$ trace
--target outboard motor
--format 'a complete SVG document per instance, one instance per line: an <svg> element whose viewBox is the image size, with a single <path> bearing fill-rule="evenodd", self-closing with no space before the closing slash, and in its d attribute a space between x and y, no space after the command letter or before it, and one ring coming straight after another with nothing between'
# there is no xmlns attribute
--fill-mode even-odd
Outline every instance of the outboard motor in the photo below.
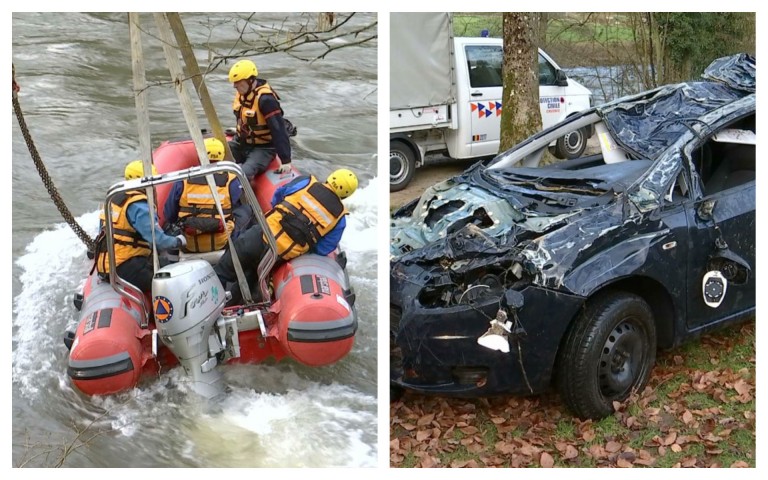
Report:
<svg viewBox="0 0 768 480"><path fill-rule="evenodd" d="M178 359L186 372L190 376L194 390L205 397L210 399L222 393L221 375L215 368L218 362L216 357L210 353L209 342L213 329L227 300L225 290L210 264L203 260L192 260L165 266L154 275L152 286L154 316L159 337Z"/></svg>

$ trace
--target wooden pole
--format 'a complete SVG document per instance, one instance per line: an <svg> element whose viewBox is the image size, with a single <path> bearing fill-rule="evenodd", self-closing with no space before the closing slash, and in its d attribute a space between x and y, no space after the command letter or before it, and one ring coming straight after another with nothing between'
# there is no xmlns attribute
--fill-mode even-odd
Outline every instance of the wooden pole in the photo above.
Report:
<svg viewBox="0 0 768 480"><path fill-rule="evenodd" d="M204 80L204 76L201 72L184 27L178 12L168 12L166 16L174 35L186 67L186 74L192 81L203 108L205 114L214 136L224 144L225 150L225 159L229 160L233 159L227 140Z"/></svg>
<svg viewBox="0 0 768 480"><path fill-rule="evenodd" d="M141 159L143 167L144 177L152 176L152 156L147 97L147 89L141 37L139 13L129 13L129 32L131 44L134 92L136 108ZM154 188L146 187L151 225L152 241L152 246L156 245L154 224L155 211ZM155 271L159 269L159 261L156 248L153 248L153 266Z"/></svg>

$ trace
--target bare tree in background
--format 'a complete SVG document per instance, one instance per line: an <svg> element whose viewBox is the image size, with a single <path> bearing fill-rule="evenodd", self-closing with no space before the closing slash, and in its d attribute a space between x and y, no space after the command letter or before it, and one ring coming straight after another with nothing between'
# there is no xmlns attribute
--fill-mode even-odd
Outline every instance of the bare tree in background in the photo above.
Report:
<svg viewBox="0 0 768 480"><path fill-rule="evenodd" d="M536 13L524 13L508 12L503 14L503 85L500 151L504 151L540 130L542 125L539 103L539 93L537 44L539 20Z"/></svg>
<svg viewBox="0 0 768 480"><path fill-rule="evenodd" d="M293 13L277 22L260 20L259 13L237 14L225 14L195 22L210 32L207 41L189 42L192 49L208 51L208 60L200 65L202 78L221 69L226 69L240 59L273 53L283 53L302 61L313 62L324 58L333 52L341 49L359 46L377 39L377 18L375 14L369 15L367 19L364 13L353 13L323 12L319 13ZM238 35L234 43L222 45L211 42L210 38L216 37L212 32L224 29L232 30L234 28ZM147 81L149 87L173 85L172 81ZM182 23L187 27L190 20L181 14ZM145 34L156 37L156 33L142 29Z"/></svg>
<svg viewBox="0 0 768 480"><path fill-rule="evenodd" d="M377 21L374 17L371 21L357 22L362 14L354 13L323 12L301 14L297 17L286 18L278 24L265 24L260 22L258 13L243 15L215 24L209 24L207 28L232 28L233 22L239 35L236 43L225 50L210 44L202 45L209 50L209 73L223 65L247 57L251 57L271 53L281 52L301 60L309 62L324 58L333 51L361 45L377 39Z"/></svg>

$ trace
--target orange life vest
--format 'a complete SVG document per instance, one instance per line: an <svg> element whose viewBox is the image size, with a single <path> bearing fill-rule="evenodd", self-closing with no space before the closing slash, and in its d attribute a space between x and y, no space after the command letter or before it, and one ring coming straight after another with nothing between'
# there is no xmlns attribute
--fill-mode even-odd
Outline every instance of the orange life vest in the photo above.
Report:
<svg viewBox="0 0 768 480"><path fill-rule="evenodd" d="M259 100L262 95L267 94L273 94L278 101L280 99L279 95L274 91L268 83L264 83L243 96L237 93L233 102L233 110L237 120L237 132L241 139L243 139L249 144L261 145L270 143L272 140L272 135L264 115L259 108Z"/></svg>
<svg viewBox="0 0 768 480"><path fill-rule="evenodd" d="M141 200L147 201L147 195L141 191L127 191L115 195L111 204L111 215L114 245L115 267L136 256L148 256L151 252L150 246L133 227L128 220L127 211L129 205ZM98 273L109 273L109 258L106 247L105 239L97 249L96 266ZM105 221L105 214L103 210L100 215L103 225Z"/></svg>
<svg viewBox="0 0 768 480"><path fill-rule="evenodd" d="M236 177L232 174L224 171L213 174L216 190L224 216L223 222L219 222L220 219L213 196L205 177L200 177L184 180L184 186L179 203L179 219L185 222L185 235L187 242L186 250L190 252L208 252L221 249L227 244L228 236L234 228L234 223L232 219L232 204L229 192L229 186ZM215 228L195 228L193 219L215 220Z"/></svg>
<svg viewBox="0 0 768 480"><path fill-rule="evenodd" d="M340 199L330 188L319 182L314 176L310 176L310 182L304 188L286 196L283 200L267 213L266 218L269 227L276 241L279 256L285 260L289 260L309 251L316 245L319 240L334 228L342 217L348 213Z"/></svg>

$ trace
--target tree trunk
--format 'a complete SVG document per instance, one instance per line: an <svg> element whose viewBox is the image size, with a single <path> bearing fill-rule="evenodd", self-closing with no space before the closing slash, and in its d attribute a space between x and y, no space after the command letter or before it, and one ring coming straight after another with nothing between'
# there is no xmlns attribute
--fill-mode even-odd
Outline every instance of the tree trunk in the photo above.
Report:
<svg viewBox="0 0 768 480"><path fill-rule="evenodd" d="M546 51L547 49L547 28L551 13L547 12L537 12L538 18L538 47L539 47Z"/></svg>
<svg viewBox="0 0 768 480"><path fill-rule="evenodd" d="M539 106L538 57L536 41L538 37L538 18L535 13L505 12L503 16L503 35L504 49L502 111L501 124L500 151L508 149L541 129L542 123Z"/></svg>

